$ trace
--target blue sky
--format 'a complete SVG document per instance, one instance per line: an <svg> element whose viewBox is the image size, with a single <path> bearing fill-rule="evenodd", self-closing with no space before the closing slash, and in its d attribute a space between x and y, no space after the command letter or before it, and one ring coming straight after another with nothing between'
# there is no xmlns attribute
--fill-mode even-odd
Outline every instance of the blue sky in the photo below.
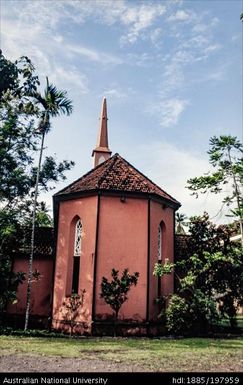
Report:
<svg viewBox="0 0 243 385"><path fill-rule="evenodd" d="M46 141L46 154L56 153L57 159L73 159L76 163L75 168L67 174L67 181L58 185L57 191L93 167L91 154L96 142L102 97L106 96L108 106L109 144L113 154L117 152L183 204L180 211L190 216L208 211L212 219L221 222L227 220L223 216L226 211L215 217L221 206L219 197L207 194L198 199L193 198L185 187L188 178L201 175L209 170L207 151L209 139L212 135L230 134L242 139L242 24L240 18L243 3L239 0L189 0L181 1L86 0L62 1L48 0L1 0L1 45L4 55L11 59L26 55L31 58L43 83L46 75L60 89L66 89L74 104L74 112L71 117L56 118L53 122L53 128ZM55 190L43 196L51 209L51 197Z"/></svg>

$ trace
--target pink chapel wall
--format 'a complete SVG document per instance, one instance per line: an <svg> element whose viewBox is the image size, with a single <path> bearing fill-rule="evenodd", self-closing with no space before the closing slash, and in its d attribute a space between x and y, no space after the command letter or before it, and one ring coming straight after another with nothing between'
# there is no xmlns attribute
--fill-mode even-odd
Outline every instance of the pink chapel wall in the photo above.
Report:
<svg viewBox="0 0 243 385"><path fill-rule="evenodd" d="M54 284L53 315L53 320L52 324L54 328L66 328L61 321L68 320L67 310L64 304L68 299L71 293L72 267L74 244L74 228L76 220L80 217L82 224L82 243L80 260L79 291L85 289L84 303L75 320L78 323L85 323L87 327L87 331L90 331L92 316L92 301L93 279L93 269L95 249L96 224L97 210L97 195L90 197L84 197L77 199L60 202L58 226L58 237L56 253L55 279Z"/></svg>
<svg viewBox="0 0 243 385"><path fill-rule="evenodd" d="M167 206L167 207L158 202L151 200L150 216L151 220L150 233L150 310L149 308L150 319L156 320L158 315L158 305L156 305L155 300L158 296L158 281L160 278L153 276L153 272L155 263L158 262L158 228L162 223L162 263L164 263L166 257L172 264L174 260L174 210ZM161 294L166 296L173 293L174 289L174 274L172 273L161 278Z"/></svg>
<svg viewBox="0 0 243 385"><path fill-rule="evenodd" d="M127 197L124 203L116 196L100 196L100 214L97 256L97 272L96 277L95 310L96 319L103 319L112 314L110 307L100 298L101 282L103 276L110 278L111 269L116 268L121 272L126 266L132 274L137 270L140 274L137 286L131 288L128 301L122 306L120 313L120 319L146 320L147 282L148 232L148 199ZM56 263L53 306L53 328L65 328L62 323L66 316L64 303L71 293L72 269L74 234L73 228L78 217L82 220L83 228L79 288L86 290L83 309L75 320L80 323L85 322L88 326L87 332L91 332L93 291L93 280L95 249L98 195L60 202L58 229L58 240L56 254ZM158 279L153 276L154 265L157 261L158 243L158 230L159 224L163 223L163 243L162 261L166 258L173 262L174 246L173 219L173 209L164 207L161 203L151 200L150 207L150 269L149 292L149 320L157 320L158 310L155 300L158 295ZM53 281L53 260L49 258L34 258L33 270L37 269L41 274L40 279L32 284L31 307L31 314L37 317L50 317ZM8 307L8 314L20 314L24 315L26 307L26 282L18 287L18 302ZM173 293L173 274L161 278L161 295L167 295ZM15 257L13 271L28 271L28 259Z"/></svg>
<svg viewBox="0 0 243 385"><path fill-rule="evenodd" d="M31 298L30 315L34 316L41 319L50 317L51 301L52 286L53 274L53 260L49 258L40 258L36 257L33 261L33 271L37 270L40 274L38 280L33 279L31 286ZM24 258L19 258L17 255L14 259L13 267L13 271L17 272L21 271L25 273L26 279L23 284L18 285L17 298L16 304L8 305L7 313L13 315L24 315L26 310L27 287L28 265L28 257Z"/></svg>
<svg viewBox="0 0 243 385"><path fill-rule="evenodd" d="M118 269L120 274L127 267L130 273L139 272L139 277L137 286L133 286L128 295L129 299L122 307L119 314L119 319L131 319L141 321L146 318L146 299L147 277L147 200L143 199L126 198L125 202L121 202L120 197L102 196L100 203L100 211L99 234L97 265L96 288L96 304L95 308L96 318L104 319L108 317L112 314L112 310L104 301L100 296L102 276L104 276L110 280L112 268Z"/></svg>
<svg viewBox="0 0 243 385"><path fill-rule="evenodd" d="M99 225L96 269L95 302L93 318L103 320L108 319L112 314L112 310L100 296L102 276L104 276L110 280L112 267L116 269L121 273L124 268L128 268L130 273L139 272L138 286L132 288L128 295L129 299L122 307L119 314L120 319L137 321L141 322L146 320L147 302L147 272L148 250L148 199L127 197L123 203L119 196L101 195L100 200ZM91 332L93 291L93 280L95 249L97 210L98 196L67 201L60 203L58 231L58 239L56 259L53 312L53 328L65 328L62 322L65 318L65 308L63 304L70 294L72 275L72 265L74 237L74 232L72 228L78 217L82 220L83 230L79 288L86 290L84 307L76 319L79 323L86 322L89 327L86 331ZM150 270L149 293L149 320L157 320L158 310L154 300L157 298L158 278L153 276L154 265L157 261L158 239L158 227L163 222L163 263L165 258L173 261L174 246L173 229L173 208L163 208L161 204L152 200L150 204ZM161 279L161 294L165 295L173 293L173 276L172 274Z"/></svg>
<svg viewBox="0 0 243 385"><path fill-rule="evenodd" d="M121 270L127 267L132 274L137 270L140 274L137 286L132 288L129 294L129 299L123 306L120 313L121 319L146 320L146 307L147 287L148 203L147 199L127 198L123 204L119 197L101 196L100 201L100 217L97 262L96 304L95 311L98 317L104 318L112 314L110 307L100 298L101 280L104 275L109 279L112 267ZM60 202L54 295L53 318L53 327L60 327L60 323L65 317L63 303L70 294L70 283L72 279L72 264L74 236L72 229L72 223L80 216L83 226L82 249L79 288L86 290L84 308L76 321L91 323L92 317L93 280L97 210L97 196L67 201ZM163 252L163 259L168 258L173 262L173 210L169 207L163 208L161 204L152 200L150 210L150 272L149 291L150 295L149 320L157 319L157 308L154 300L158 295L157 290L158 286L157 278L153 276L154 265L157 260L158 234L158 226L162 221L164 225ZM41 275L40 279L32 284L31 312L34 316L45 317L50 316L53 264L51 259L42 258L34 260L33 270L37 269ZM26 305L26 282L18 289L18 302L7 309L9 314L24 314ZM173 293L173 274L161 279L161 295ZM27 259L16 257L14 263L14 271L22 271L27 272Z"/></svg>

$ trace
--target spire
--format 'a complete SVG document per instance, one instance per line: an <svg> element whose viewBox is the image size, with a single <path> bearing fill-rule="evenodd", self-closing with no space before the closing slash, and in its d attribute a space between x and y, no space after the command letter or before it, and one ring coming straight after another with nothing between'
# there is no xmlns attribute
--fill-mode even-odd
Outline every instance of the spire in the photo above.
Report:
<svg viewBox="0 0 243 385"><path fill-rule="evenodd" d="M106 98L103 98L101 113L100 120L100 126L98 134L98 138L96 147L93 151L92 155L94 158L94 167L101 163L109 158L110 158L112 152L110 150L108 146L108 135L107 120L108 122L107 113L107 109Z"/></svg>

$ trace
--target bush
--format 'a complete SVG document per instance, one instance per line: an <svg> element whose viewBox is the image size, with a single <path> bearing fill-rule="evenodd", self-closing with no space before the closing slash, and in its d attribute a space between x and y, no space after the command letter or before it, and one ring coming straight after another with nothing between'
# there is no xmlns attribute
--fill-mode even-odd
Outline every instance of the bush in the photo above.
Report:
<svg viewBox="0 0 243 385"><path fill-rule="evenodd" d="M178 296L178 295L174 294L169 301L168 307L166 311L166 323L168 331L172 332L176 334L180 334L189 329L191 325L190 326L189 319L189 307L185 299Z"/></svg>
<svg viewBox="0 0 243 385"><path fill-rule="evenodd" d="M215 304L215 301L211 299L207 296L203 294L200 290L195 290L194 292L183 298L178 295L173 295L170 300L168 307L166 311L166 323L168 331L172 332L175 334L203 334L208 332L211 324L216 323L219 319L219 318Z"/></svg>
<svg viewBox="0 0 243 385"><path fill-rule="evenodd" d="M7 335L25 337L37 337L56 338L66 338L67 336L68 335L58 332L50 331L43 329L44 330L36 329L29 329L25 331L22 329L15 329L11 327L6 327L0 326L0 335Z"/></svg>

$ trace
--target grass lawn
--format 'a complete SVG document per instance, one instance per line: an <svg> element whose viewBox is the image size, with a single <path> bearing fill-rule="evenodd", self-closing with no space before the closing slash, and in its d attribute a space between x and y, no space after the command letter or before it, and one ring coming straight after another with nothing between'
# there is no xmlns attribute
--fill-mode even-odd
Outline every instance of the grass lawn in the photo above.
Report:
<svg viewBox="0 0 243 385"><path fill-rule="evenodd" d="M8 336L0 336L0 355L11 355L15 354L20 355L28 354L33 356L56 357L82 358L87 360L101 360L104 362L113 362L130 364L135 363L145 370L162 371L239 371L243 366L243 338L223 339L200 338L170 339L124 338L82 338L78 339L62 338L40 338Z"/></svg>

